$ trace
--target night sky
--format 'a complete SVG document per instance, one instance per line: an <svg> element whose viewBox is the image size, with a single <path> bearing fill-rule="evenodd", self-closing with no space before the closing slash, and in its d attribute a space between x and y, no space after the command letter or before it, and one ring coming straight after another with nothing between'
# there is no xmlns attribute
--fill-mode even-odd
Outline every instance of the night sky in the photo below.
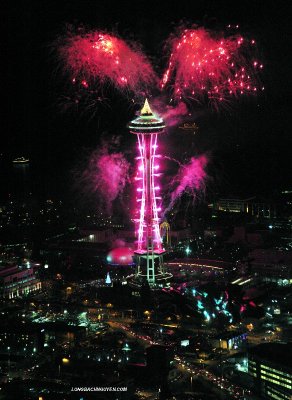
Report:
<svg viewBox="0 0 292 400"><path fill-rule="evenodd" d="M291 26L287 1L199 1L181 0L177 2L163 1L97 1L40 0L36 1L8 1L1 15L1 56L3 70L1 83L2 111L1 121L2 131L2 163L10 162L14 157L25 155L30 156L35 173L34 179L41 184L46 183L47 190L62 186L64 180L71 185L73 181L72 172L82 161L84 154L100 144L100 135L123 134L122 149L134 145L125 127L135 110L122 96L115 96L114 100L98 107L94 115L75 109L67 111L60 105L62 96L66 96L68 82L58 69L51 43L64 31L67 22L77 26L83 24L91 28L113 30L126 39L134 39L141 43L160 73L165 63L162 53L163 44L176 25L183 19L214 29L219 29L230 23L239 24L241 33L254 37L257 41L265 67L263 79L266 90L264 94L255 99L246 100L235 103L231 112L214 113L209 110L194 111L194 119L201 129L195 137L187 138L194 152L207 151L211 154L211 184L214 192L249 195L273 193L287 187L292 188L291 175L291 132L290 128L291 102ZM168 143L175 144L177 139L174 132Z"/></svg>

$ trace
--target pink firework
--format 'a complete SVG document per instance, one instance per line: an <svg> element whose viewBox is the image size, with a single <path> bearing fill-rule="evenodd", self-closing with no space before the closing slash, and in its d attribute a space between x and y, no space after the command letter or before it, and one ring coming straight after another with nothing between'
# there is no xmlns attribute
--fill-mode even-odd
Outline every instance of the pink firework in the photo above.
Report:
<svg viewBox="0 0 292 400"><path fill-rule="evenodd" d="M121 91L128 90L137 93L152 85L157 81L151 65L144 54L133 44L129 45L123 40L115 36L105 33L97 31L93 31L83 34L71 34L66 37L58 47L59 54L66 71L70 72L73 84L79 84L86 89L97 84L102 85L109 82Z"/></svg>
<svg viewBox="0 0 292 400"><path fill-rule="evenodd" d="M163 77L161 84L162 89L169 84L173 85L173 91L175 99L189 98L197 101L202 104L206 98L215 104L225 100L229 97L244 94L252 94L264 89L259 83L257 77L259 72L264 66L256 59L254 59L250 56L252 48L255 48L255 40L249 41L238 35L236 35L226 38L222 35L216 35L203 28L197 29L186 29L178 36L172 37L169 43L171 49L171 53L168 65Z"/></svg>
<svg viewBox="0 0 292 400"><path fill-rule="evenodd" d="M205 181L207 176L206 169L207 163L208 161L206 155L201 155L197 157L192 157L189 162L185 165L180 165L179 169L177 174L172 181L172 185L173 189L171 195L171 199L170 204L165 212L169 211L174 205L177 200L185 193L191 194L193 198L196 198L197 193L204 190L205 186Z"/></svg>
<svg viewBox="0 0 292 400"><path fill-rule="evenodd" d="M96 193L101 202L105 207L107 212L111 211L113 201L122 193L129 179L129 169L130 165L122 153L112 153L111 155L105 147L104 149L94 152L91 156L87 167L81 177L81 183L86 191Z"/></svg>

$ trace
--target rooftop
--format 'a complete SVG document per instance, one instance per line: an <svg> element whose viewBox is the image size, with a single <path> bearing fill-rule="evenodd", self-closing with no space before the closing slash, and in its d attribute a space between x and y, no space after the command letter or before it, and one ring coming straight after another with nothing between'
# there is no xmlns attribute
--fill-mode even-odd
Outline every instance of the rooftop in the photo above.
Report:
<svg viewBox="0 0 292 400"><path fill-rule="evenodd" d="M278 343L264 343L250 349L249 352L250 354L258 357L269 362L277 364L292 369L292 356L291 358L292 350L292 342L286 344Z"/></svg>
<svg viewBox="0 0 292 400"><path fill-rule="evenodd" d="M226 340L230 339L244 335L246 335L246 333L241 331L233 331L229 332L223 332L214 336L213 338L215 339L219 339Z"/></svg>
<svg viewBox="0 0 292 400"><path fill-rule="evenodd" d="M151 109L147 99L146 99L143 107L140 112L140 115L128 124L129 129L133 133L143 133L145 134L158 133L162 132L165 127L165 124L162 118L153 113Z"/></svg>

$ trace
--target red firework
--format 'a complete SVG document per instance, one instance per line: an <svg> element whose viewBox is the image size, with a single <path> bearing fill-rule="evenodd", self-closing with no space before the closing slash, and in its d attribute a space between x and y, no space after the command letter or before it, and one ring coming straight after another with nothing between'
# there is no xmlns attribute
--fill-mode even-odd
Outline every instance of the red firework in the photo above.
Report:
<svg viewBox="0 0 292 400"><path fill-rule="evenodd" d="M122 91L127 90L138 93L146 88L153 86L157 81L156 77L151 65L144 54L136 47L132 44L131 46L121 39L115 36L97 31L93 31L85 34L69 35L59 47L58 50L66 71L70 72L73 84L78 83L82 85L86 89L98 83L102 85L108 82L112 83L115 87Z"/></svg>
<svg viewBox="0 0 292 400"><path fill-rule="evenodd" d="M163 76L161 84L162 89L169 84L173 84L173 94L176 99L192 98L203 104L205 98L216 103L225 100L229 97L244 94L251 94L265 89L259 83L257 77L259 72L264 66L256 59L251 59L251 49L255 47L255 40L247 41L243 37L236 35L226 38L222 35L215 35L203 28L197 29L185 29L181 35L170 38L169 45L171 49L171 53L168 66Z"/></svg>
<svg viewBox="0 0 292 400"><path fill-rule="evenodd" d="M160 83L160 89L170 88L171 96L178 101L192 99L199 103L204 104L206 100L217 106L228 99L243 94L255 94L265 89L260 83L258 77L263 66L253 54L257 52L255 40L248 40L238 35L229 36L209 31L203 28L180 30L179 35L173 35L168 42L170 49L170 56L167 68ZM66 72L70 72L72 83L85 90L88 94L92 93L97 94L99 89L109 82L124 93L128 91L139 96L157 89L158 79L148 59L134 43L128 44L123 40L114 35L97 31L74 34L70 33L64 38L58 41L58 51Z"/></svg>

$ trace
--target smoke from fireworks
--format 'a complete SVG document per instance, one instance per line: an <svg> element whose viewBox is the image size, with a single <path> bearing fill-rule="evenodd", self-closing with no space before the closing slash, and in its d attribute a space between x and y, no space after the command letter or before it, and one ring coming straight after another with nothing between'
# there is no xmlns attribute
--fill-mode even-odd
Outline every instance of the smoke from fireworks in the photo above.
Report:
<svg viewBox="0 0 292 400"><path fill-rule="evenodd" d="M244 94L252 94L264 89L258 82L257 77L258 73L264 66L256 59L252 59L250 55L251 49L255 47L255 40L249 41L238 35L231 36L226 38L222 35L218 36L201 27L197 29L185 29L182 33L177 36L173 36L169 41L169 45L171 52L168 66L164 74L161 84L162 89L169 84L173 85L173 94L176 99L188 98L193 99L202 104L206 98L210 101L215 104L225 100L229 97Z"/></svg>
<svg viewBox="0 0 292 400"><path fill-rule="evenodd" d="M130 165L122 153L112 153L111 155L105 146L102 150L96 150L91 156L87 168L82 174L80 182L85 190L97 195L101 203L104 205L107 212L111 211L113 201L117 199L124 189L126 184L129 180L129 169Z"/></svg>
<svg viewBox="0 0 292 400"><path fill-rule="evenodd" d="M180 165L178 172L172 180L171 185L172 189L170 203L165 212L166 213L173 207L177 200L181 198L184 193L190 194L194 199L197 197L198 192L203 191L205 187L205 181L207 176L206 169L207 164L208 160L206 155L201 155L197 157L192 157L188 163L184 165Z"/></svg>
<svg viewBox="0 0 292 400"><path fill-rule="evenodd" d="M85 89L98 86L102 86L109 82L122 91L129 90L136 93L142 91L151 86L155 83L156 78L151 65L144 54L134 45L129 45L123 40L115 36L97 31L93 31L83 34L70 34L64 39L58 40L58 52L62 62L66 71L70 73L73 84L82 85Z"/></svg>
<svg viewBox="0 0 292 400"><path fill-rule="evenodd" d="M183 119L189 112L187 107L185 103L181 102L180 101L176 107L166 106L166 111L165 111L160 114L166 123L168 127L171 127L176 125L180 123Z"/></svg>

